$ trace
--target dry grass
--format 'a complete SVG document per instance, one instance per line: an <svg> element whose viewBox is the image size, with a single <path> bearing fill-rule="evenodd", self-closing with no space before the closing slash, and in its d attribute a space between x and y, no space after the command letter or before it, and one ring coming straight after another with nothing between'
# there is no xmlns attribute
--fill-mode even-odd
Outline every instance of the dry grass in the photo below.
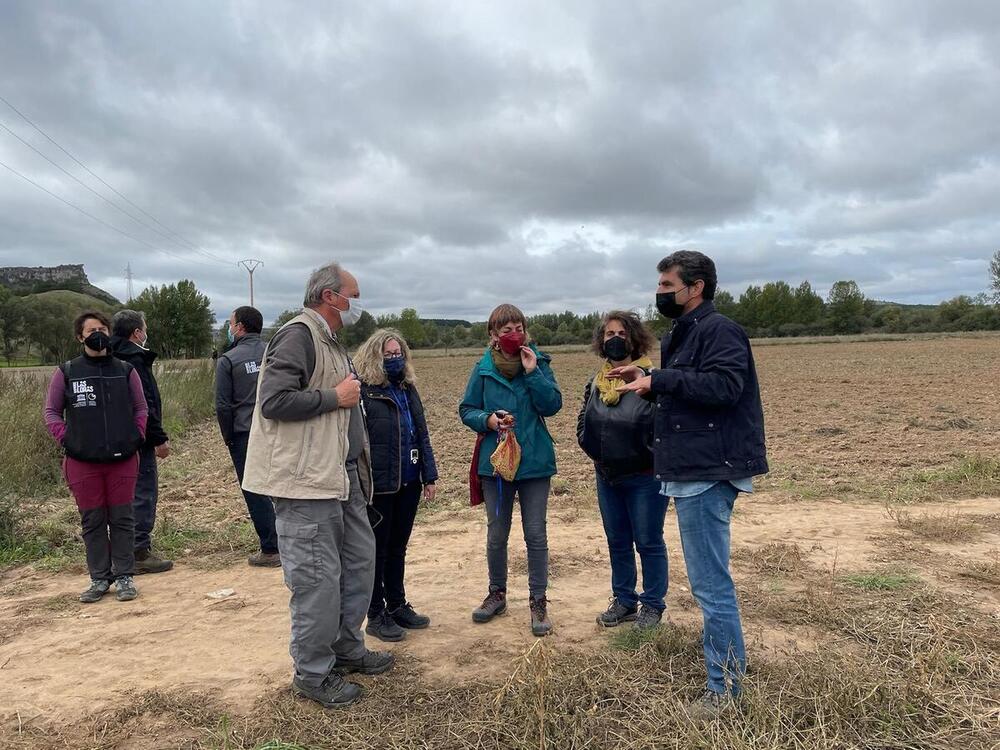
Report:
<svg viewBox="0 0 1000 750"><path fill-rule="evenodd" d="M892 508L888 508L887 515L902 529L908 531L925 540L950 543L962 541L970 541L981 535L981 529L972 518L959 512L949 512L937 514L922 513L916 517L908 511Z"/></svg>

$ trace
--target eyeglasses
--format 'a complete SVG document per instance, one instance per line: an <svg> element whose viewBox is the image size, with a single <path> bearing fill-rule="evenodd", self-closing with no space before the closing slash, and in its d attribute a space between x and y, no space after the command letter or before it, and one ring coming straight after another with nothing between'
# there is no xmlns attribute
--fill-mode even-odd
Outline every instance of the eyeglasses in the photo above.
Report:
<svg viewBox="0 0 1000 750"><path fill-rule="evenodd" d="M404 355L400 352L398 353L386 354L382 357L387 360L403 359Z"/></svg>

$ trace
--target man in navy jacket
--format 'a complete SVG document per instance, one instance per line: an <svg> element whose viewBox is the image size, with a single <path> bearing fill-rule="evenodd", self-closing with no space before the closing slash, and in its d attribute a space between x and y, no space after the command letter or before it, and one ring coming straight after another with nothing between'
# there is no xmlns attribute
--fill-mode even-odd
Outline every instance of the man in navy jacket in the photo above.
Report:
<svg viewBox="0 0 1000 750"><path fill-rule="evenodd" d="M647 376L630 365L608 375L626 380L621 389L655 397L654 462L656 478L662 481L662 494L673 497L691 590L703 611L704 627L703 644L709 683L704 695L689 707L689 713L698 718L713 718L738 694L746 663L744 641L735 589L729 568L730 548L730 519L737 494L753 492L752 477L767 472L763 413L756 371L749 341L742 327L716 311L713 300L718 281L713 261L698 251L678 251L658 263L659 279L657 309L676 322L661 342L661 368Z"/></svg>

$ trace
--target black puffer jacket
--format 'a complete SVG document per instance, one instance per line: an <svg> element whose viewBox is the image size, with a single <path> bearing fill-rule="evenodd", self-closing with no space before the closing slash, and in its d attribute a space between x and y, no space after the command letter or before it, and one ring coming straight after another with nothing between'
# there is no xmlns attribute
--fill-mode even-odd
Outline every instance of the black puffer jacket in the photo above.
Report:
<svg viewBox="0 0 1000 750"><path fill-rule="evenodd" d="M611 482L642 473L653 473L654 404L632 393L623 394L617 405L609 406L603 402L592 381L586 386L582 407L577 419L577 436L579 445L594 462L596 470L603 479Z"/></svg>
<svg viewBox="0 0 1000 750"><path fill-rule="evenodd" d="M402 458L400 448L402 441L400 409L390 394L388 385L372 385L362 382L362 397L371 450L371 457L375 494L397 493L401 487L401 474ZM415 431L417 447L420 452L420 476L423 485L437 482L438 474L421 399L415 387L407 384L406 389Z"/></svg>

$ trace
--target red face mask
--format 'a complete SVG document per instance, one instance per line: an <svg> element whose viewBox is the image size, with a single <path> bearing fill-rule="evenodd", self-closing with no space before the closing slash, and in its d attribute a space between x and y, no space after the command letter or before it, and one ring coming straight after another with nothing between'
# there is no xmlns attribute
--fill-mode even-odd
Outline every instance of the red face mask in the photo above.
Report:
<svg viewBox="0 0 1000 750"><path fill-rule="evenodd" d="M513 356L519 353L520 349L524 344L526 335L522 332L510 332L500 336L498 340L499 346L502 351L509 356Z"/></svg>

